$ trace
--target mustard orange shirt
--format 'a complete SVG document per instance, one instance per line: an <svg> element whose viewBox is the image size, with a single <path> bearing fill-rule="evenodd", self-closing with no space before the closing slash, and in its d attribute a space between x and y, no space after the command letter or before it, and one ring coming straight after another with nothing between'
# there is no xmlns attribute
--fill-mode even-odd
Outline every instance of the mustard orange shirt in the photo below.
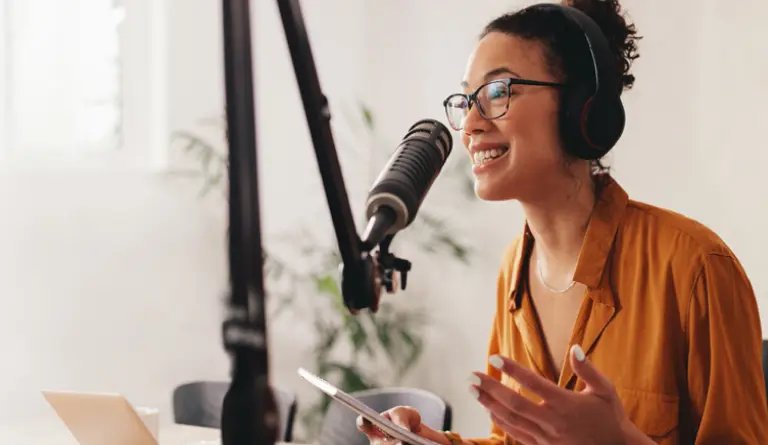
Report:
<svg viewBox="0 0 768 445"><path fill-rule="evenodd" d="M702 224L675 213L628 199L626 192L609 176L604 174L573 278L588 287L571 338L571 344L580 344L593 364L612 381L628 415L638 428L659 444L734 445L768 445L768 406L761 362L762 334L754 291L737 258L719 237ZM527 288L525 270L533 239L528 229L508 247L498 279L497 309L490 338L489 355L502 354L571 390L581 390L584 386L566 359L562 373L556 377ZM469 439L478 444L515 444L493 423L491 438ZM538 399L490 366L487 373L534 400Z"/></svg>

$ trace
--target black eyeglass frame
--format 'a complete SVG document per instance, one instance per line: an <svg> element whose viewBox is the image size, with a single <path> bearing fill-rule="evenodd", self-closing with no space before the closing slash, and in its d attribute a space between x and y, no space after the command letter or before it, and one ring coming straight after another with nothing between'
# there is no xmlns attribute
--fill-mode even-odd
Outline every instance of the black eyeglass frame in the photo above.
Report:
<svg viewBox="0 0 768 445"><path fill-rule="evenodd" d="M511 78L491 80L479 86L472 94L458 93L454 93L448 96L443 102L443 107L449 124L454 130L458 131L462 130L454 127L451 121L451 117L448 111L447 105L452 98L459 97L466 98L468 105L467 113L472 109L473 103L476 104L481 115L484 119L493 120L503 117L507 112L509 108L510 90L510 85L518 85L539 86L559 88L565 87L567 84L561 83L523 79L513 77ZM488 117L478 101L478 93L490 84L498 82L505 84L508 94L507 102L504 111L497 116Z"/></svg>

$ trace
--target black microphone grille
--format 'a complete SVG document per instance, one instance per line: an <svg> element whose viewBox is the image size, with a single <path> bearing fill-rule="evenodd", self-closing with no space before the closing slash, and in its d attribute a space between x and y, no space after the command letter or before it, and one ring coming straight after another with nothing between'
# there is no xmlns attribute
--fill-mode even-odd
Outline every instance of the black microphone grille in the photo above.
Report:
<svg viewBox="0 0 768 445"><path fill-rule="evenodd" d="M412 125L400 143L399 154L392 159L391 171L397 171L409 179L411 190L416 192L420 195L419 202L423 199L435 178L450 154L452 149L452 137L450 132L441 122L431 119L423 119ZM413 218L415 211L411 211L409 220Z"/></svg>
<svg viewBox="0 0 768 445"><path fill-rule="evenodd" d="M388 233L393 233L407 226L413 221L424 198L450 155L452 148L452 137L450 132L441 122L431 119L423 119L412 125L398 146L385 169L371 188L367 204L367 214L369 218L382 206L390 207L394 212L397 220Z"/></svg>
<svg viewBox="0 0 768 445"><path fill-rule="evenodd" d="M404 140L415 138L426 139L430 144L434 144L439 149L444 162L451 153L453 141L451 133L449 129L439 121L432 119L422 119L411 126L409 130L403 139Z"/></svg>

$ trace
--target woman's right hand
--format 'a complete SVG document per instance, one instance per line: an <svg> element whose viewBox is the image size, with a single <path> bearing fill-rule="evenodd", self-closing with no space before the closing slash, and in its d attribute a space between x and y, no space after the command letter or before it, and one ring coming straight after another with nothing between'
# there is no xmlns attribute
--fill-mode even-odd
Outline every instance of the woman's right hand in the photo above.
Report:
<svg viewBox="0 0 768 445"><path fill-rule="evenodd" d="M391 421L397 425L431 441L444 445L450 445L446 436L441 432L422 424L420 413L413 408L405 406L398 406L382 413L383 417ZM367 420L360 416L357 419L357 428L366 435L372 445L400 445L401 441L389 437Z"/></svg>

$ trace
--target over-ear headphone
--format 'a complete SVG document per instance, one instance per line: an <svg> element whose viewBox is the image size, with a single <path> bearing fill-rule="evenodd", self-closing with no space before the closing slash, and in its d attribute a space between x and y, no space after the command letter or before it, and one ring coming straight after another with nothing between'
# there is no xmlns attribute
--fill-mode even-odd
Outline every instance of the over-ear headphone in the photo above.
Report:
<svg viewBox="0 0 768 445"><path fill-rule="evenodd" d="M596 22L583 12L575 8L559 4L548 3L534 5L529 8L546 9L560 11L568 20L579 28L584 36L591 55L594 72L594 78L591 84L568 83L563 89L560 110L560 129L566 151L579 158L589 160L599 159L611 150L620 138L623 132L626 118L624 108L620 96L621 87L618 83L616 75L616 60L610 49L607 39Z"/></svg>

